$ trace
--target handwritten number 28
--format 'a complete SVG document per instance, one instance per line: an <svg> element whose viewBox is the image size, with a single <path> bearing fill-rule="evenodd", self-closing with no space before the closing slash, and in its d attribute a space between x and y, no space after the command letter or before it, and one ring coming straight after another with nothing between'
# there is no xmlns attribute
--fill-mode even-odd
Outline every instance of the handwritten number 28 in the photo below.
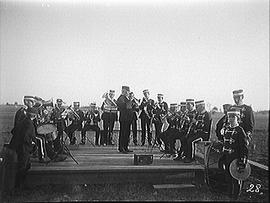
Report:
<svg viewBox="0 0 270 203"><path fill-rule="evenodd" d="M260 192L261 184L255 184L257 185L251 184L250 183L248 190L245 192L250 192L254 193L252 192L259 193Z"/></svg>

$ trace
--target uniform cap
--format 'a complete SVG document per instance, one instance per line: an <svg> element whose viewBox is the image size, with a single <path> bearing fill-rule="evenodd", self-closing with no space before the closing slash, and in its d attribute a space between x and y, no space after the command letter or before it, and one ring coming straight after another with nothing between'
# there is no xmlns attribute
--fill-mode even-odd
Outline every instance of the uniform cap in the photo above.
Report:
<svg viewBox="0 0 270 203"><path fill-rule="evenodd" d="M173 108L178 107L178 104L177 103L173 103L169 105L171 106L169 107Z"/></svg>
<svg viewBox="0 0 270 203"><path fill-rule="evenodd" d="M35 102L36 100L34 96L24 96L24 100L29 100Z"/></svg>
<svg viewBox="0 0 270 203"><path fill-rule="evenodd" d="M109 90L109 93L115 93L115 90Z"/></svg>
<svg viewBox="0 0 270 203"><path fill-rule="evenodd" d="M196 101L195 104L196 105L200 105L205 104L204 100L198 100L200 101Z"/></svg>
<svg viewBox="0 0 270 203"><path fill-rule="evenodd" d="M194 99L186 99L186 103L194 103Z"/></svg>
<svg viewBox="0 0 270 203"><path fill-rule="evenodd" d="M143 93L149 93L149 91L150 90L147 89L143 90Z"/></svg>
<svg viewBox="0 0 270 203"><path fill-rule="evenodd" d="M130 90L129 86L122 86L122 90L124 90L124 89L128 91L130 91Z"/></svg>
<svg viewBox="0 0 270 203"><path fill-rule="evenodd" d="M234 90L233 92L233 96L240 96L244 94L242 89L238 90Z"/></svg>
<svg viewBox="0 0 270 203"><path fill-rule="evenodd" d="M180 106L186 106L186 102L180 102Z"/></svg>
<svg viewBox="0 0 270 203"><path fill-rule="evenodd" d="M90 103L90 106L96 106L96 104L97 103L94 102Z"/></svg>
<svg viewBox="0 0 270 203"><path fill-rule="evenodd" d="M227 115L234 115L240 117L240 111L238 109L234 108L230 109L227 113Z"/></svg>
<svg viewBox="0 0 270 203"><path fill-rule="evenodd" d="M64 101L61 99L57 99L56 102L60 102L59 103Z"/></svg>
<svg viewBox="0 0 270 203"><path fill-rule="evenodd" d="M160 93L161 94L157 94L157 97L163 97L164 95Z"/></svg>

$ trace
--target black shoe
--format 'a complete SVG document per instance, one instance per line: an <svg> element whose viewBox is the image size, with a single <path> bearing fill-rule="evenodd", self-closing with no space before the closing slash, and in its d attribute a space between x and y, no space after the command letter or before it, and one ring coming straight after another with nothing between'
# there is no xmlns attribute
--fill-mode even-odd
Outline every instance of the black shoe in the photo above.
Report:
<svg viewBox="0 0 270 203"><path fill-rule="evenodd" d="M129 152L134 152L131 150L127 149L124 151Z"/></svg>
<svg viewBox="0 0 270 203"><path fill-rule="evenodd" d="M183 161L183 157L178 155L177 157L172 160L176 161Z"/></svg>
<svg viewBox="0 0 270 203"><path fill-rule="evenodd" d="M85 145L85 141L81 141L80 145Z"/></svg>
<svg viewBox="0 0 270 203"><path fill-rule="evenodd" d="M145 144L146 143L141 143L141 146L144 146Z"/></svg>

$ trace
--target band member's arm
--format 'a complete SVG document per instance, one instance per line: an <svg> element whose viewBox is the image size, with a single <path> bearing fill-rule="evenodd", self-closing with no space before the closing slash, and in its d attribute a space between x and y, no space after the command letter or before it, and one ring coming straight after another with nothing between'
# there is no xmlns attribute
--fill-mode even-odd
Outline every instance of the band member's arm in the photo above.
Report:
<svg viewBox="0 0 270 203"><path fill-rule="evenodd" d="M104 111L104 107L105 103L103 101L101 108L102 111Z"/></svg>
<svg viewBox="0 0 270 203"><path fill-rule="evenodd" d="M216 137L217 135L218 140L223 140L223 134L222 136L221 132L223 125L223 123L226 122L225 119L225 115L217 122L215 131L216 133Z"/></svg>
<svg viewBox="0 0 270 203"><path fill-rule="evenodd" d="M210 124L210 116L208 112L206 112L203 120L203 125L204 123L203 127L203 131L207 133L211 133L209 132Z"/></svg>
<svg viewBox="0 0 270 203"><path fill-rule="evenodd" d="M34 125L30 123L32 121L30 121L26 123L24 127L25 127L24 142L29 150L30 152L32 149L32 143L35 139L35 129Z"/></svg>
<svg viewBox="0 0 270 203"><path fill-rule="evenodd" d="M123 96L120 96L117 101L117 104L120 111L125 111L127 108L127 104Z"/></svg>
<svg viewBox="0 0 270 203"><path fill-rule="evenodd" d="M247 164L248 152L248 138L246 134L243 129L243 128L240 127L239 129L240 129L238 133L239 135L238 134L239 144L239 163L240 167L243 167L244 169L246 162Z"/></svg>
<svg viewBox="0 0 270 203"><path fill-rule="evenodd" d="M254 129L255 119L254 120L254 115L253 111L251 107L248 107L246 114L246 121L247 119L246 126L247 124L246 129L247 129L246 132L249 140L250 139L251 139L252 134Z"/></svg>

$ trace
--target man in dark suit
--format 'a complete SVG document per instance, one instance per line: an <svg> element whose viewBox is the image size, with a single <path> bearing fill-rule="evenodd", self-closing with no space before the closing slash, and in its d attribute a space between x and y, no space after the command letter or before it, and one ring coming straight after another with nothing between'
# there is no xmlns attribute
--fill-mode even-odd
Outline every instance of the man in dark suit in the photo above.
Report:
<svg viewBox="0 0 270 203"><path fill-rule="evenodd" d="M132 106L133 114L131 126L132 127L133 141L134 145L137 145L137 123L138 117L137 115L139 110L139 106L138 102L140 101L136 101L135 96L134 98L134 93L132 92L130 92L130 98L132 102Z"/></svg>
<svg viewBox="0 0 270 203"><path fill-rule="evenodd" d="M130 129L131 125L133 112L132 107L132 102L129 97L130 88L127 86L122 86L122 93L117 100L118 110L119 108L120 114L119 120L120 122L120 128L119 143L118 150L123 153L132 152L132 151L128 149L128 145L130 133Z"/></svg>
<svg viewBox="0 0 270 203"><path fill-rule="evenodd" d="M32 151L35 138L35 127L33 121L37 117L38 111L36 108L28 107L26 111L26 113L25 118L24 118L18 123L16 125L12 131L13 135L9 144L9 148L14 150L15 151L16 151L18 161L18 165L16 177L16 187L20 187L23 182L24 182L27 172L30 168L31 167L30 160L30 154Z"/></svg>

